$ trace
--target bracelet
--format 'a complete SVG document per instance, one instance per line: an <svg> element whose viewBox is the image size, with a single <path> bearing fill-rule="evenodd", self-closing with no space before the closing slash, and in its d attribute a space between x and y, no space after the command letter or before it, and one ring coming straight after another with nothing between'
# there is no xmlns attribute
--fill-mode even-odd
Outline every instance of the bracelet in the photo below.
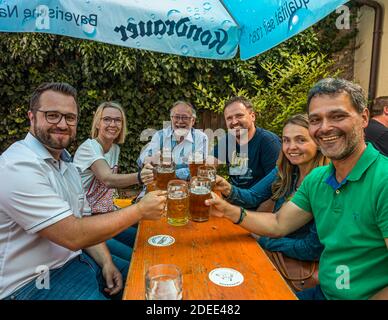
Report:
<svg viewBox="0 0 388 320"><path fill-rule="evenodd" d="M237 225L241 224L244 219L247 215L247 213L245 209L246 208L240 207L240 216L238 221L233 224L239 224Z"/></svg>
<svg viewBox="0 0 388 320"><path fill-rule="evenodd" d="M143 185L143 182L141 178L141 169L140 169L137 174L138 182L140 185Z"/></svg>

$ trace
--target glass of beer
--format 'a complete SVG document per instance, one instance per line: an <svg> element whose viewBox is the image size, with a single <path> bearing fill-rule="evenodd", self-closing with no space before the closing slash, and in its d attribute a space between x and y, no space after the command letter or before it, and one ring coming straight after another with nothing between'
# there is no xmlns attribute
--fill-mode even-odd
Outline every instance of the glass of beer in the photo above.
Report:
<svg viewBox="0 0 388 320"><path fill-rule="evenodd" d="M157 183L156 178L157 170L157 166L153 166L153 170L152 168L153 174L153 180L151 182L145 183L146 190L146 194L147 193L158 190L156 183Z"/></svg>
<svg viewBox="0 0 388 320"><path fill-rule="evenodd" d="M205 162L204 155L201 153L193 153L195 154L191 154L188 158L188 164L190 172L190 176L192 177L197 176L197 171L199 167L205 164Z"/></svg>
<svg viewBox="0 0 388 320"><path fill-rule="evenodd" d="M163 190L167 190L167 188L169 181L175 179L175 166L173 162L162 162L157 166L156 173L156 185L157 189Z"/></svg>
<svg viewBox="0 0 388 320"><path fill-rule="evenodd" d="M146 185L146 193L147 193L158 190L156 185L156 181L154 179L153 181Z"/></svg>
<svg viewBox="0 0 388 320"><path fill-rule="evenodd" d="M216 177L217 171L215 167L211 165L203 165L205 166L200 166L198 169L198 174L196 174L200 177L205 177L210 179L211 183L211 190L214 190L214 187L216 183Z"/></svg>
<svg viewBox="0 0 388 320"><path fill-rule="evenodd" d="M167 193L167 221L170 225L177 226L182 226L187 224L189 219L189 203L188 198L189 198L187 181L179 180L172 180L168 182Z"/></svg>
<svg viewBox="0 0 388 320"><path fill-rule="evenodd" d="M190 219L193 221L200 222L209 221L209 215L210 207L205 205L205 200L210 199L211 197L211 181L208 177L193 176L190 181L190 194L189 201Z"/></svg>

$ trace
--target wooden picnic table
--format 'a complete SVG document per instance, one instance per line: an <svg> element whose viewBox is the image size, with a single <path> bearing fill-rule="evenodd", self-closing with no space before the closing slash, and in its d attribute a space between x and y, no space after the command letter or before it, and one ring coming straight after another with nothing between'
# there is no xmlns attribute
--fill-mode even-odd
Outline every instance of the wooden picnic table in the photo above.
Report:
<svg viewBox="0 0 388 320"><path fill-rule="evenodd" d="M263 299L274 300L295 300L296 297L285 281L249 232L227 220L222 218L211 217L209 221L200 223L191 221L185 226L177 227L167 224L166 218L156 221L140 221L138 228L138 232L123 296L123 300L145 300L145 273L148 267L157 264L176 264L180 269L183 276L183 300L222 300L226 299L239 300L259 300ZM242 284L232 287L225 287L217 285L209 280L209 272L216 268L231 268L240 272L244 278ZM151 246L147 240L154 235L171 235L176 240L172 245L164 247Z"/></svg>

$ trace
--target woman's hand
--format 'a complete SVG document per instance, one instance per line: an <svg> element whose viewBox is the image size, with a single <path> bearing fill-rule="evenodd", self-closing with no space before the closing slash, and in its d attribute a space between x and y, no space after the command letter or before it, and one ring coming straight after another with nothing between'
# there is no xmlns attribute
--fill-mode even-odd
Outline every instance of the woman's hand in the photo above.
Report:
<svg viewBox="0 0 388 320"><path fill-rule="evenodd" d="M220 191L223 195L227 197L230 195L232 187L230 183L220 176L217 175L216 178L216 183L214 189L216 191Z"/></svg>
<svg viewBox="0 0 388 320"><path fill-rule="evenodd" d="M152 165L149 163L148 163L144 165L143 169L142 169L140 174L141 182L146 185L152 182L154 178L153 169L154 169Z"/></svg>
<svg viewBox="0 0 388 320"><path fill-rule="evenodd" d="M205 200L205 204L208 206L211 206L210 210L210 214L219 217L225 217L229 218L228 216L235 213L233 212L236 211L236 207L238 212L239 212L239 208L232 205L223 199L213 192L212 193L212 199Z"/></svg>

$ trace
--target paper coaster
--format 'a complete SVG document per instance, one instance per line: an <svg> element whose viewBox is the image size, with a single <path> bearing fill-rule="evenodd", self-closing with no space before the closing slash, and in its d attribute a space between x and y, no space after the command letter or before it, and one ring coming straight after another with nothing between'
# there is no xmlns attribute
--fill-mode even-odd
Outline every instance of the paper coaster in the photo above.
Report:
<svg viewBox="0 0 388 320"><path fill-rule="evenodd" d="M230 287L237 286L243 283L244 279L243 275L239 272L233 269L229 268L219 268L212 270L209 274L209 279L214 283L218 285L226 287Z"/></svg>
<svg viewBox="0 0 388 320"><path fill-rule="evenodd" d="M154 236L153 236L148 239L148 243L153 246L163 247L164 246L168 246L172 245L175 241L175 240L172 236L166 235L156 235Z"/></svg>

